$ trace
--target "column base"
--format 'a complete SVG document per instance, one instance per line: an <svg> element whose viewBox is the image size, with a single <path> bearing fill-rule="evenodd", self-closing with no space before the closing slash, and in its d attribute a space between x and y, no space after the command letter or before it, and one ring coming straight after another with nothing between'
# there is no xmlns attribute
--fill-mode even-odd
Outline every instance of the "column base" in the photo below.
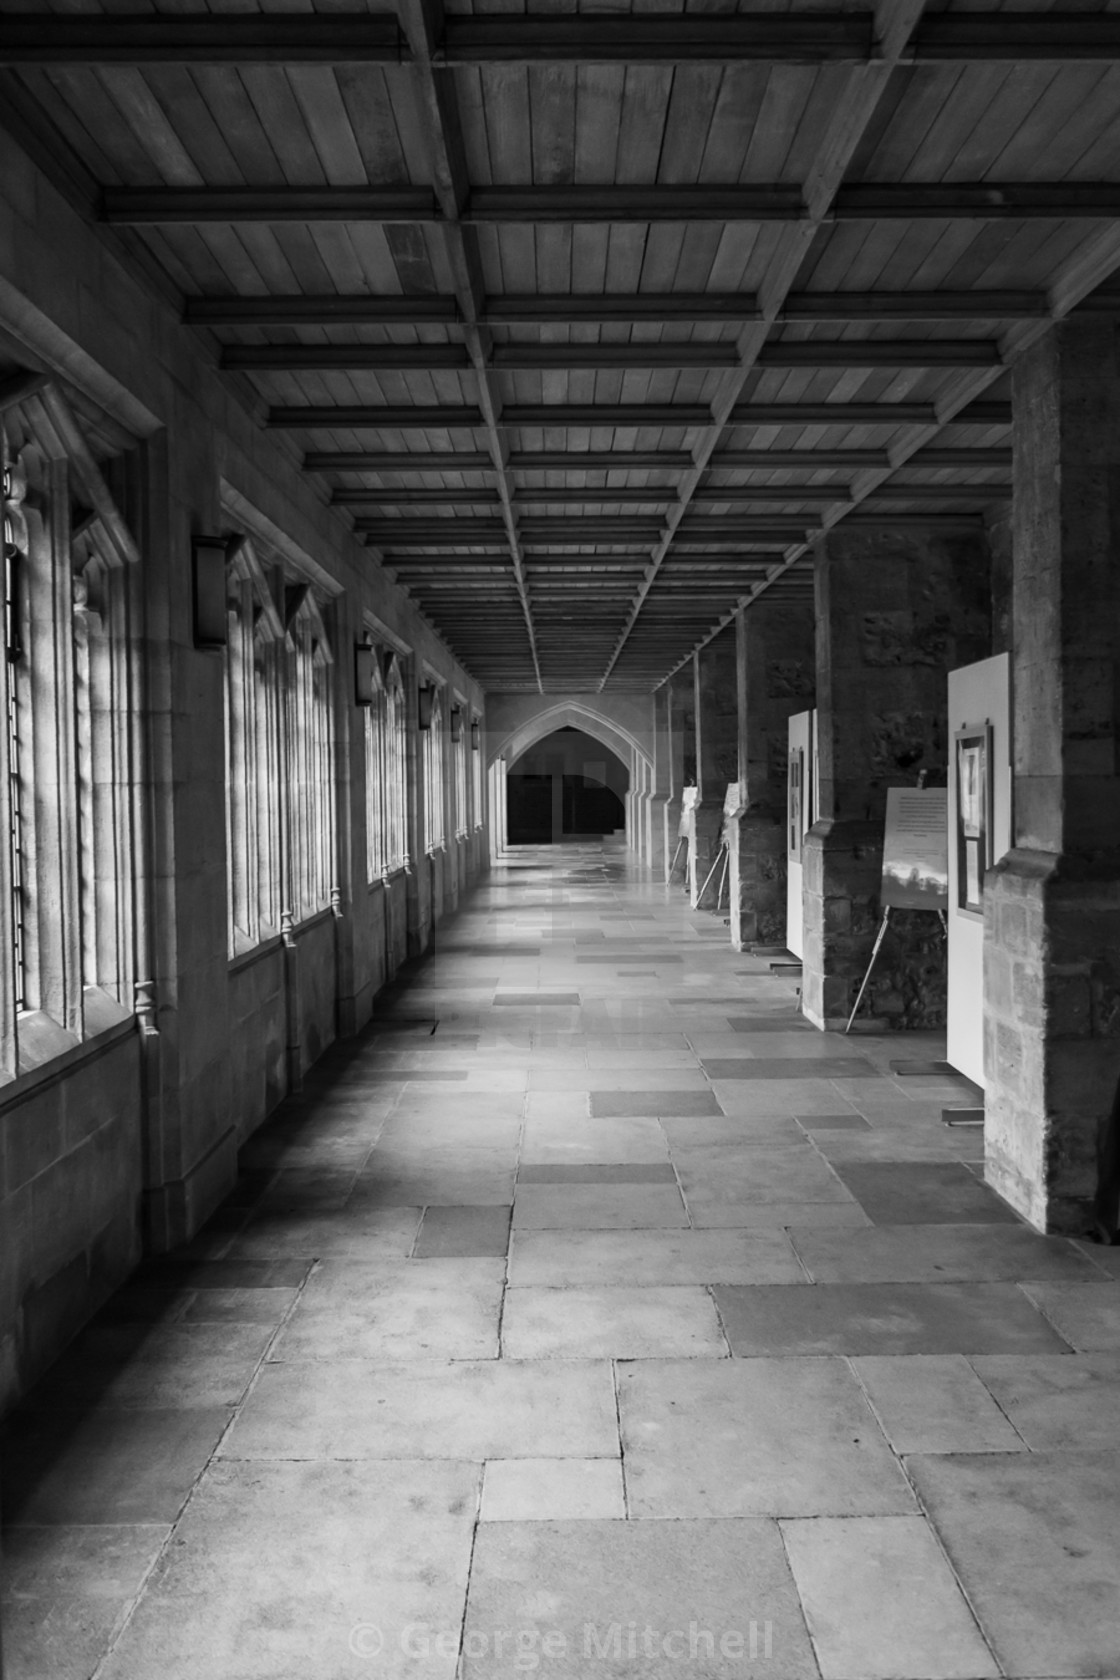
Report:
<svg viewBox="0 0 1120 1680"><path fill-rule="evenodd" d="M1120 860L1090 861L1015 848L985 879L984 969L985 1059L985 1180L1036 1229L1047 1234L1083 1235L1094 1230L1103 1211L1097 1202L1100 1168L1120 1066Z"/></svg>
<svg viewBox="0 0 1120 1680"><path fill-rule="evenodd" d="M786 836L784 816L760 807L727 822L727 833L730 849L729 877L730 885L730 935L732 947L741 951L755 944L784 946L787 930L787 891Z"/></svg>

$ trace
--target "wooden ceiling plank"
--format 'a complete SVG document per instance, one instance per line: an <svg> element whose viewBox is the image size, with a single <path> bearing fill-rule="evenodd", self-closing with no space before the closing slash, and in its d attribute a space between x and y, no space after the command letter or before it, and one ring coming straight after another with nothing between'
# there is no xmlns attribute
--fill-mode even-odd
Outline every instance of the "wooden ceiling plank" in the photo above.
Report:
<svg viewBox="0 0 1120 1680"><path fill-rule="evenodd" d="M652 553L650 563L599 684L600 691L606 686L641 612L642 605L686 513L688 499L700 485L704 471L721 438L722 429L741 400L755 360L764 343L768 324L776 318L800 271L815 230L830 213L859 140L868 127L904 49L908 35L921 16L923 0L881 0L875 14L880 59L852 73L846 99L833 116L806 186L805 197L810 222L791 229L760 300L763 322L745 330L740 340L741 370L725 376L724 388L713 412L713 424L696 447L696 469L682 478L680 504L669 513L666 535Z"/></svg>
<svg viewBox="0 0 1120 1680"><path fill-rule="evenodd" d="M1120 226L1103 229L1077 252L1050 290L1051 311L1047 321L1019 323L1009 329L1005 342L1005 359L1010 363L1043 337L1055 320L1060 320L1084 301L1091 293L1120 272ZM976 400L995 376L980 369L959 375L953 388L943 395L935 425L911 427L891 449L889 468L867 473L853 487L854 517L862 518L861 507L894 473L907 464L918 464L922 455L945 426L956 424L958 414L981 405ZM792 545L781 564L773 568L764 582L755 585L712 628L662 680L667 680L698 650L728 625L737 611L747 606L760 594L788 576L789 570L811 554L811 541ZM837 509L837 516L826 519L826 526L853 518L853 513ZM898 514L886 516L891 524L897 523Z"/></svg>
<svg viewBox="0 0 1120 1680"><path fill-rule="evenodd" d="M485 290L474 231L463 228L461 221L469 193L469 181L465 171L465 147L451 73L435 69L431 54L446 25L442 0L401 0L401 18L416 64L417 89L428 112L436 190L445 225L446 246L463 323L466 346L474 366L476 388L502 508L502 529L509 551L522 610L531 661L538 691L543 692L540 658L513 498L513 481L507 467L508 437L498 429L502 401L487 365L491 346L488 330L480 324Z"/></svg>

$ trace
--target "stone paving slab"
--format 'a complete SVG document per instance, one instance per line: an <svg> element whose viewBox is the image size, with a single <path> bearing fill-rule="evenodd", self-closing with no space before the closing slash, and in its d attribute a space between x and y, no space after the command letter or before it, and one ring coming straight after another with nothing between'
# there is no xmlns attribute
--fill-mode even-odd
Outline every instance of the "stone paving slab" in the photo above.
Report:
<svg viewBox="0 0 1120 1680"><path fill-rule="evenodd" d="M976 1680L1000 1673L929 1525L922 1517L879 1517L819 1518L782 1522L781 1529L823 1680Z"/></svg>
<svg viewBox="0 0 1120 1680"><path fill-rule="evenodd" d="M634 1518L677 1519L700 1517L905 1514L915 1511L913 1494L853 1374L843 1361L831 1359L638 1361L618 1367L619 1401L629 1510Z"/></svg>
<svg viewBox="0 0 1120 1680"><path fill-rule="evenodd" d="M906 1464L924 1506L1005 1673L1020 1677L1111 1676L1120 1673L1120 1621L1116 1614L1116 1583L1120 1576L1120 1461L1114 1449L1105 1451L910 1457Z"/></svg>
<svg viewBox="0 0 1120 1680"><path fill-rule="evenodd" d="M539 1457L547 1444L549 1457L617 1457L618 1434L611 1366L608 1361L419 1362L390 1365L369 1361L267 1364L221 1446L221 1456L233 1458L354 1458L358 1459Z"/></svg>
<svg viewBox="0 0 1120 1680"><path fill-rule="evenodd" d="M968 1284L817 1284L798 1289L717 1285L713 1291L733 1353L740 1357L825 1355L1030 1352L1061 1353L1066 1345L1016 1285L1001 1283Z"/></svg>
<svg viewBox="0 0 1120 1680"><path fill-rule="evenodd" d="M640 1673L648 1680L663 1680L691 1671L710 1680L816 1680L816 1667L776 1525L759 1521L716 1522L686 1521L669 1523L579 1522L482 1524L478 1532L465 1627L464 1680L515 1680L535 1655L543 1673L572 1680ZM501 1631L510 1635L499 1650L495 1644Z"/></svg>

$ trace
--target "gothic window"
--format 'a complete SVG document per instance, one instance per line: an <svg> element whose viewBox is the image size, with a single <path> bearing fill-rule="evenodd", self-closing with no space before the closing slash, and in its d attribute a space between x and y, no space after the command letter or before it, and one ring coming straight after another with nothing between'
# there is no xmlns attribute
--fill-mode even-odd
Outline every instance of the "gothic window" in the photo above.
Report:
<svg viewBox="0 0 1120 1680"><path fill-rule="evenodd" d="M281 686L284 662L284 628L264 569L250 538L240 538L231 545L227 584L227 633L225 702L227 813L228 929L231 955L248 949L279 932L282 889L282 831L280 757Z"/></svg>
<svg viewBox="0 0 1120 1680"><path fill-rule="evenodd" d="M133 1012L136 980L137 826L132 792L139 763L137 658L132 624L136 545L68 403L53 385L27 382L27 394L7 404L0 429L3 468L5 658L0 664L1 753L0 942L6 955L0 974L0 1071L10 1079Z"/></svg>
<svg viewBox="0 0 1120 1680"><path fill-rule="evenodd" d="M367 811L367 877L372 883L408 864L407 834L407 724L402 675L398 655L379 649L375 656L375 689L372 704L366 708L365 726Z"/></svg>
<svg viewBox="0 0 1120 1680"><path fill-rule="evenodd" d="M464 722L465 709L457 705L451 712L450 748L454 763L454 786L455 828L456 838L463 839L468 834L470 822L467 755L469 744L469 731Z"/></svg>
<svg viewBox="0 0 1120 1680"><path fill-rule="evenodd" d="M285 928L331 907L337 879L336 862L333 659L319 603L309 584L292 582L283 563L255 538L242 535L231 540L227 570L226 739L228 926L230 955L236 956L281 933Z"/></svg>
<svg viewBox="0 0 1120 1680"><path fill-rule="evenodd" d="M442 848L445 843L444 791L445 733L443 694L438 686L430 690L430 710L428 727L422 731L422 752L424 795L424 822L425 850L430 853Z"/></svg>

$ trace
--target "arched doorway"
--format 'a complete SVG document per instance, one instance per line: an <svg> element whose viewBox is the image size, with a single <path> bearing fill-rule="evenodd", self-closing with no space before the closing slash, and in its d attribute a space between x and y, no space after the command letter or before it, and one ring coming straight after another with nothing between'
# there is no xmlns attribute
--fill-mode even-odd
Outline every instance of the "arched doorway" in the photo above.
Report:
<svg viewBox="0 0 1120 1680"><path fill-rule="evenodd" d="M631 777L621 760L598 740L576 727L564 726L551 732L523 751L509 766L507 777L507 832L509 844L546 844L570 838L606 836L625 829L625 800Z"/></svg>

